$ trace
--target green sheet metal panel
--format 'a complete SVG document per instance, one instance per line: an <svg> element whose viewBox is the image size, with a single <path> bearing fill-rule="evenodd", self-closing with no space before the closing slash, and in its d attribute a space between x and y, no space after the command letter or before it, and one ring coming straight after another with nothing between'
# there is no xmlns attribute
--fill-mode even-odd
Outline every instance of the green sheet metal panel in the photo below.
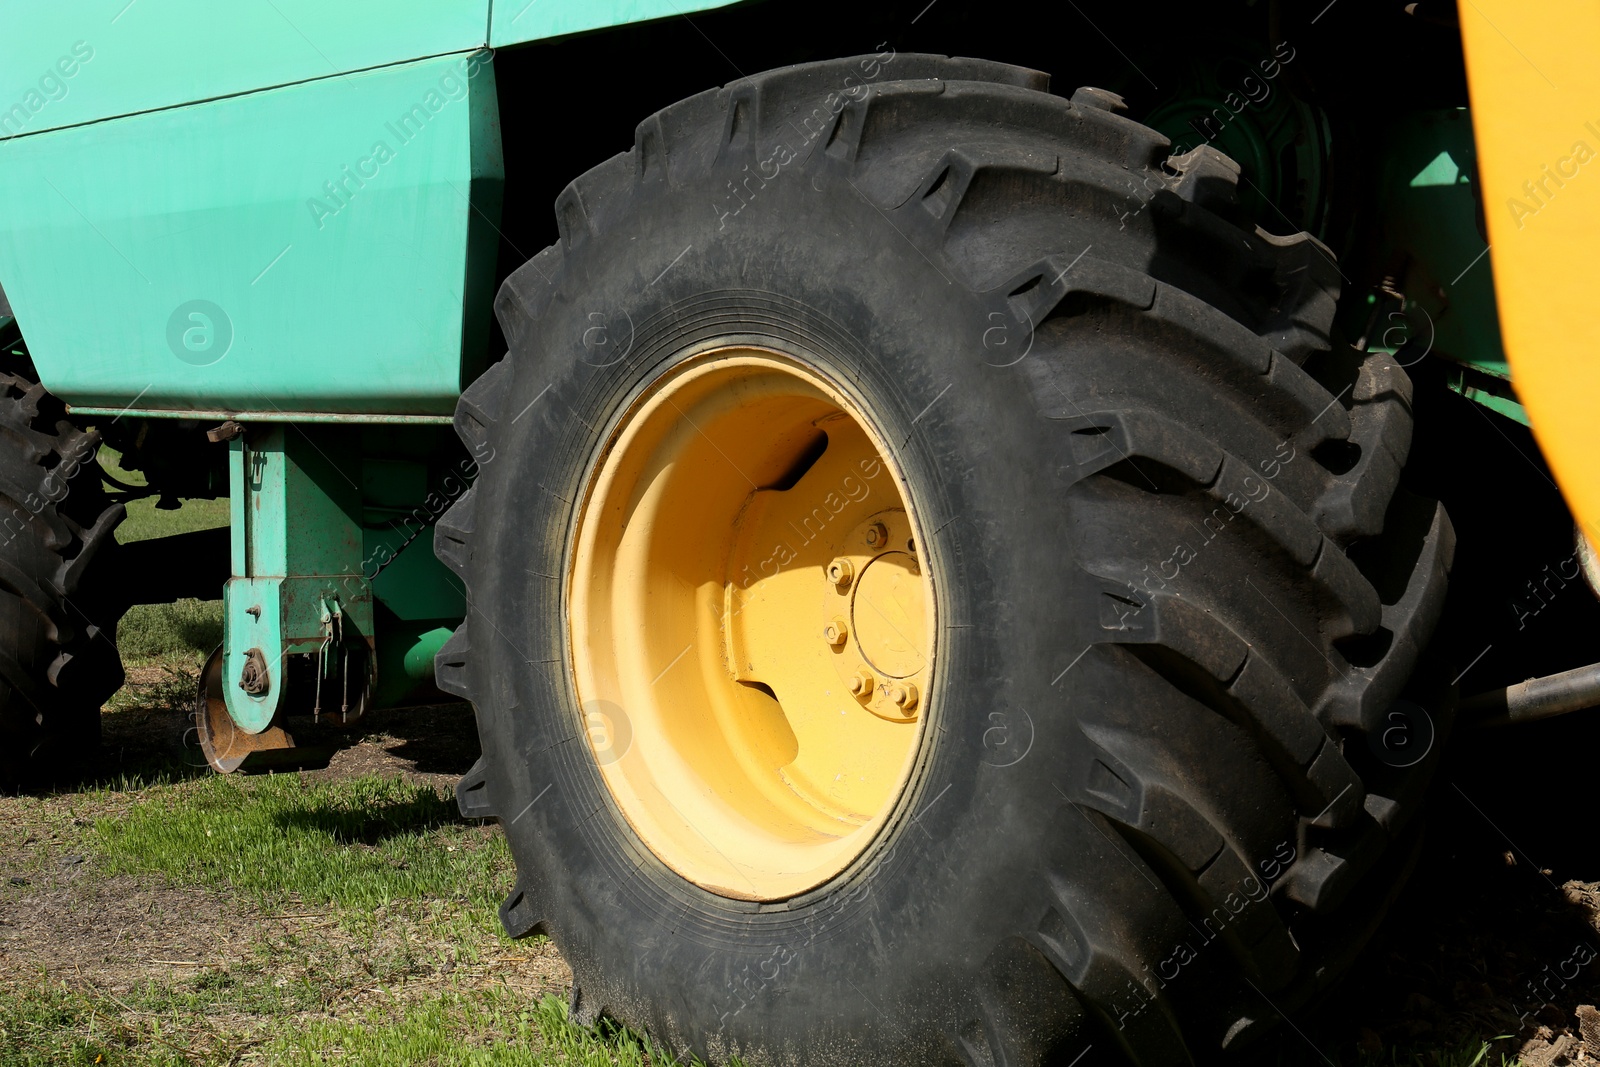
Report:
<svg viewBox="0 0 1600 1067"><path fill-rule="evenodd" d="M736 0L496 0L493 6L490 45L499 47L629 23L692 13L727 6Z"/></svg>
<svg viewBox="0 0 1600 1067"><path fill-rule="evenodd" d="M481 361L503 170L491 63L482 52L427 60L0 142L0 275L46 385L73 405L139 410L222 409L245 412L359 412L440 415L453 411L464 365Z"/></svg>
<svg viewBox="0 0 1600 1067"><path fill-rule="evenodd" d="M230 442L232 513L243 518L230 529L235 572L225 587L224 696L231 718L244 731L257 734L271 723L289 683L284 656L325 649L336 633L346 641L370 641L375 636L373 592L363 570L361 462L349 427L322 427L311 431L281 425L257 427ZM265 692L247 693L235 684L251 649L261 650L269 682ZM336 628L330 622L333 613L341 618Z"/></svg>
<svg viewBox="0 0 1600 1067"><path fill-rule="evenodd" d="M0 0L0 137L30 133L473 48L485 43L490 0L226 0Z"/></svg>
<svg viewBox="0 0 1600 1067"><path fill-rule="evenodd" d="M1393 339L1412 338L1436 356L1476 368L1495 377L1509 378L1509 370L1501 344L1496 298L1484 240L1477 221L1478 205L1472 186L1476 153L1470 116L1465 108L1410 113L1394 123L1379 157L1383 168L1384 206L1382 217L1384 249L1399 270L1397 282L1408 299L1406 329L1395 330Z"/></svg>

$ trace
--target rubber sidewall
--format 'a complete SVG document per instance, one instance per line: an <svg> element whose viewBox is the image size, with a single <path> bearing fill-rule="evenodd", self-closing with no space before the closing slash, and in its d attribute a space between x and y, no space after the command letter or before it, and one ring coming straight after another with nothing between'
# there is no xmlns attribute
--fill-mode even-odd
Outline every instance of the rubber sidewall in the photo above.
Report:
<svg viewBox="0 0 1600 1067"><path fill-rule="evenodd" d="M1074 568L1057 549L1064 515L1054 486L1059 436L1035 413L1022 376L1000 368L983 341L1003 303L971 293L922 256L864 199L801 174L784 175L728 226L709 225L703 197L664 189L637 206L638 230L568 250L558 288L532 336L517 339L505 437L481 475L485 541L470 624L492 703L516 711L486 721L485 751L516 795L495 797L521 869L540 872L539 904L580 985L599 1007L704 1054L808 1049L808 1064L831 1043L843 1059L890 1055L902 1062L947 1058L954 1021L973 1013L972 971L1044 909L1050 878L1110 849L1099 828L1065 805L1089 767L1070 713L1078 701L1111 699L1116 680L1085 661L1060 677L1084 650ZM920 759L887 829L851 870L818 890L786 903L764 906L717 897L674 875L636 838L602 784L568 670L565 576L574 538L573 512L618 417L648 384L706 351L738 344L785 353L849 391L868 415L909 485L935 581L940 625L936 679ZM1100 881L1137 874L1095 862Z"/></svg>

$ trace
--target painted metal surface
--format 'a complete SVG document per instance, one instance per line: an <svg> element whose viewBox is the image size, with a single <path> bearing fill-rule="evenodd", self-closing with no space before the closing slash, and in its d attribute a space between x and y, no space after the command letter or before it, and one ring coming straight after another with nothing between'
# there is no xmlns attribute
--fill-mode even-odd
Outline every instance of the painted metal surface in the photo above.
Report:
<svg viewBox="0 0 1600 1067"><path fill-rule="evenodd" d="M1538 440L1575 516L1592 541L1600 534L1600 360L1600 319L1594 315L1594 249L1600 246L1600 63L1600 7L1570 2L1535 6L1511 0L1476 0L1460 9L1490 246L1503 337L1517 389Z"/></svg>
<svg viewBox="0 0 1600 1067"><path fill-rule="evenodd" d="M448 415L467 373L483 360L502 173L492 66L483 52L438 58L0 143L0 279L26 333L43 380L69 403L105 410L230 410Z"/></svg>
<svg viewBox="0 0 1600 1067"><path fill-rule="evenodd" d="M1529 420L1510 383L1511 373L1502 344L1492 271L1486 269L1484 238L1480 222L1476 148L1468 109L1455 108L1409 112L1389 124L1375 157L1380 161L1377 252L1386 276L1379 292L1369 294L1364 305L1349 300L1342 311L1350 336L1365 336L1368 350L1391 352L1407 368L1427 358L1454 363L1445 373L1448 386L1470 400L1526 426Z"/></svg>
<svg viewBox="0 0 1600 1067"><path fill-rule="evenodd" d="M725 6L728 0L503 0L490 15L490 0L285 0L78 0L70 3L0 0L0 139L245 93L481 47L492 42L496 47Z"/></svg>
<svg viewBox="0 0 1600 1067"><path fill-rule="evenodd" d="M1480 259L1487 247L1477 222L1477 197L1472 185L1476 159L1470 115L1464 108L1414 113L1393 124L1382 152L1385 197L1381 214L1388 247L1404 262L1398 282L1411 302L1404 329L1395 335L1437 355L1497 377L1510 377L1501 343L1492 273Z"/></svg>
<svg viewBox="0 0 1600 1067"><path fill-rule="evenodd" d="M493 6L490 45L498 47L599 29L622 24L683 15L728 6L736 0L498 0Z"/></svg>
<svg viewBox="0 0 1600 1067"><path fill-rule="evenodd" d="M378 645L378 680L372 703L377 708L397 706L417 692L431 685L434 679L434 658L452 635L459 621L458 617L442 625L427 623L401 623L383 628Z"/></svg>
<svg viewBox="0 0 1600 1067"><path fill-rule="evenodd" d="M289 687L286 656L372 640L375 628L372 589L362 570L364 543L361 516L359 459L334 439L313 440L303 429L281 426L258 428L230 443L233 576L224 589L223 697L232 720L247 733L266 729L283 705ZM266 664L269 683L262 692L250 693L236 683L252 650L258 650Z"/></svg>
<svg viewBox="0 0 1600 1067"><path fill-rule="evenodd" d="M0 0L0 156L0 274L47 386L84 414L146 413L282 419L449 416L460 388L484 367L503 171L492 67L481 48L492 34L489 0L356 0L331 6L303 0L239 0L221 7L198 0L88 0L69 5ZM494 11L495 43L510 44L722 5L648 0L541 0Z"/></svg>
<svg viewBox="0 0 1600 1067"><path fill-rule="evenodd" d="M489 0L290 0L82 0L42 3L37 0L0 0L0 137L20 135L237 94L482 46L487 25Z"/></svg>
<svg viewBox="0 0 1600 1067"><path fill-rule="evenodd" d="M586 490L569 563L569 647L577 692L601 775L631 826L664 863L711 892L742 899L779 900L819 885L846 868L884 826L907 782L924 733L937 660L934 579L919 563L916 520L905 485L859 408L837 385L777 353L735 347L687 362L653 386L618 427Z"/></svg>
<svg viewBox="0 0 1600 1067"><path fill-rule="evenodd" d="M192 721L200 748L209 765L220 773L229 773L247 767L253 770L277 764L295 748L293 737L280 727L269 727L254 733L240 729L230 716L223 695L226 686L222 669L224 654L220 649L211 654L202 669Z"/></svg>
<svg viewBox="0 0 1600 1067"><path fill-rule="evenodd" d="M371 682L369 665L375 665L376 684L358 709L396 703L432 678L432 658L466 611L461 581L433 554L432 524L469 485L477 466L456 446L453 431L443 427L279 425L254 426L230 442L230 506L232 578L225 588L224 703L241 730L251 734L266 728L280 712L309 713L314 706L310 669L289 675L285 657L312 654L339 700L324 699L320 710L331 715L342 706L344 688L340 671L351 670L351 700ZM251 649L260 649L272 682L264 693L249 694L239 687L240 672ZM376 659L345 659L344 652L373 653Z"/></svg>

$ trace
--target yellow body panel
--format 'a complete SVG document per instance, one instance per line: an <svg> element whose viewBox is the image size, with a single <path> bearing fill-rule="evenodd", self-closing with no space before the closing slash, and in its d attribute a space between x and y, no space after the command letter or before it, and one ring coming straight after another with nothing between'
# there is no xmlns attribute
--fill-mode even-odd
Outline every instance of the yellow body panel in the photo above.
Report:
<svg viewBox="0 0 1600 1067"><path fill-rule="evenodd" d="M1466 0L1459 7L1470 85L1479 164L1503 337L1518 394L1530 414L1533 430L1579 523L1593 543L1600 528L1600 315L1595 304L1596 257L1600 250L1600 5L1589 3L1530 4L1524 0Z"/></svg>

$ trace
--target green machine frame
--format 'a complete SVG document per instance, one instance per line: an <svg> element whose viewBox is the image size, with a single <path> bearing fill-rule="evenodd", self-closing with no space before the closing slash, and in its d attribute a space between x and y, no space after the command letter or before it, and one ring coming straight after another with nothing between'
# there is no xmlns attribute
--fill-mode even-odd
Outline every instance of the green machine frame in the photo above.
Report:
<svg viewBox="0 0 1600 1067"><path fill-rule="evenodd" d="M400 701L432 679L432 656L466 609L458 583L432 553L433 525L476 470L448 426L459 394L486 366L505 174L494 49L723 6L728 0L335 0L238 0L222 7L200 0L86 0L70 5L0 1L0 281L43 383L84 419L205 419L230 434L231 576L225 592L225 704L242 730L263 731L286 706L352 715L351 682L361 682L359 710ZM1387 236L1407 257L1393 288L1409 329L1396 335L1377 296L1366 312L1379 326L1369 345L1400 348L1426 319L1431 349L1453 361L1459 391L1514 418L1521 418L1499 349L1491 278L1466 217L1473 211L1470 125L1464 112L1429 114L1395 135L1389 217L1416 223Z"/></svg>
<svg viewBox="0 0 1600 1067"><path fill-rule="evenodd" d="M433 523L477 474L472 457L456 458L450 429L384 426L264 424L238 427L230 446L230 516L233 576L225 586L224 698L233 721L248 733L266 729L283 709L284 694L296 693L296 710L328 714L341 724L353 721L370 705L395 704L432 680L432 660L466 610L460 582L433 554ZM295 656L303 657L306 671L291 671Z"/></svg>

